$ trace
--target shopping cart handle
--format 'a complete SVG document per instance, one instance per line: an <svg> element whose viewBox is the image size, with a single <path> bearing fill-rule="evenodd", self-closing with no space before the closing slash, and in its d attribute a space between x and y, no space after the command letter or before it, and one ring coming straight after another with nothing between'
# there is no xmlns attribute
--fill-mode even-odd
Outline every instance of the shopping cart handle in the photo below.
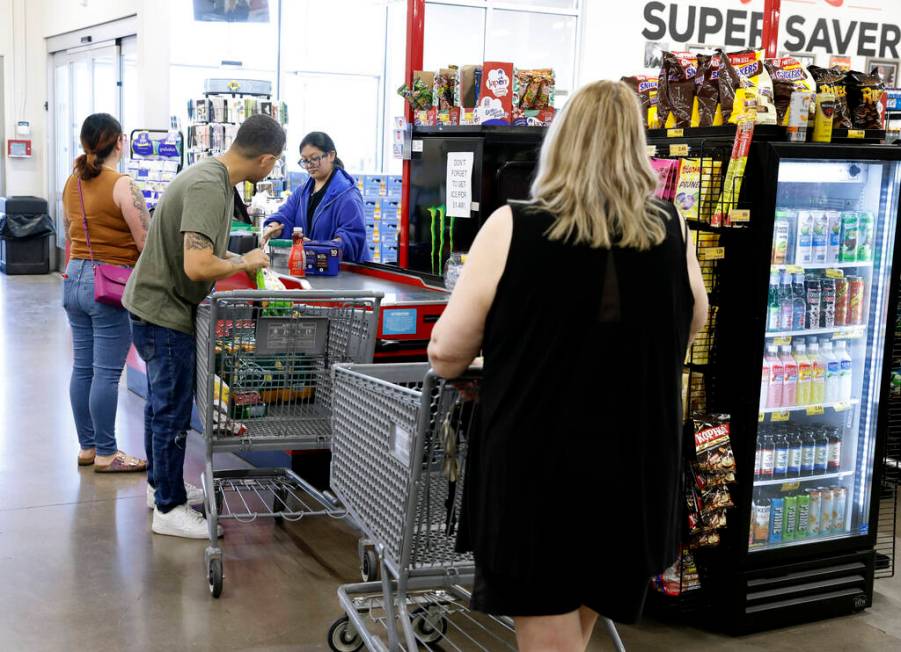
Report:
<svg viewBox="0 0 901 652"><path fill-rule="evenodd" d="M210 299L275 300L283 299L287 300L334 299L376 299L380 300L384 298L384 293L380 291L370 291L350 290L346 291L304 290L234 290L232 291L215 292L210 295Z"/></svg>

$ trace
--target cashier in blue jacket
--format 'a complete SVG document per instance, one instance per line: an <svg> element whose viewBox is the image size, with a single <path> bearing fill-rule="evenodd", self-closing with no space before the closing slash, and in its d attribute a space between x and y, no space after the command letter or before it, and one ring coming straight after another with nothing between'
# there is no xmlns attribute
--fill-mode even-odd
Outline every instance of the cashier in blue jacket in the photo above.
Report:
<svg viewBox="0 0 901 652"><path fill-rule="evenodd" d="M301 142L299 164L308 171L310 177L302 189L294 191L282 207L264 222L263 245L271 238L283 237L290 238L294 228L301 227L307 240L322 242L334 241L342 250L342 260L352 262L368 261L362 197L353 179L343 168L343 164L337 157L335 144L329 136L322 132L310 132Z"/></svg>

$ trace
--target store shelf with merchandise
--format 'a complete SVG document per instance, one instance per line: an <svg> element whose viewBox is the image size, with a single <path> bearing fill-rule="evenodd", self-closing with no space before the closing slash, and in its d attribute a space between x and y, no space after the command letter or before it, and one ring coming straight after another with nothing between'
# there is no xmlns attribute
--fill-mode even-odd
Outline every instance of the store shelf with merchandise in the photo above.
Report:
<svg viewBox="0 0 901 652"><path fill-rule="evenodd" d="M736 128L734 124L711 127L695 127L660 129L648 129L646 133L649 141L672 140L696 140L732 138L736 135ZM877 144L885 141L886 131L882 129L841 129L835 128L832 132L831 144ZM777 125L756 125L754 131L754 140L758 142L770 142L788 141L787 127ZM820 145L827 145L831 143L816 143L812 141L813 130L808 128L808 135L807 144Z"/></svg>
<svg viewBox="0 0 901 652"><path fill-rule="evenodd" d="M788 485L801 483L818 482L829 480L835 480L845 478L853 475L853 471L844 471L806 476L787 477L753 481L754 487Z"/></svg>
<svg viewBox="0 0 901 652"><path fill-rule="evenodd" d="M857 324L853 325L840 326L829 328L819 328L781 331L767 331L764 337L771 338L798 337L820 335L830 335L839 336L832 339L853 339L864 335L867 327L866 324Z"/></svg>
<svg viewBox="0 0 901 652"><path fill-rule="evenodd" d="M760 414L780 414L796 412L805 412L811 416L822 414L825 410L830 409L836 412L845 412L855 405L859 404L859 400L855 399L845 401L840 401L825 403L821 403L792 406L768 407L760 408Z"/></svg>

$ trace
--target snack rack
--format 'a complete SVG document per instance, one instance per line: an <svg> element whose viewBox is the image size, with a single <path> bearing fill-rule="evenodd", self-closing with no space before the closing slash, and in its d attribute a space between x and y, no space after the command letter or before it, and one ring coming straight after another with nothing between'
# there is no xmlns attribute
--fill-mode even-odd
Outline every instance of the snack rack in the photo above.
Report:
<svg viewBox="0 0 901 652"><path fill-rule="evenodd" d="M261 113L271 116L284 126L288 121L288 111L285 102L272 99L271 82L257 80L207 79L204 84L203 97L188 101L188 116L190 123L186 131L186 158L188 166L204 158L218 155L226 151L233 141L241 124L248 116ZM268 177L259 183L271 184L271 195L278 196L287 188L287 174L284 153ZM249 203L257 188L253 183L245 182L243 188L239 188L245 201Z"/></svg>
<svg viewBox="0 0 901 652"><path fill-rule="evenodd" d="M184 135L178 130L136 129L131 132L129 140L129 158L126 169L145 198L148 210L154 209L167 186L182 169L184 162Z"/></svg>

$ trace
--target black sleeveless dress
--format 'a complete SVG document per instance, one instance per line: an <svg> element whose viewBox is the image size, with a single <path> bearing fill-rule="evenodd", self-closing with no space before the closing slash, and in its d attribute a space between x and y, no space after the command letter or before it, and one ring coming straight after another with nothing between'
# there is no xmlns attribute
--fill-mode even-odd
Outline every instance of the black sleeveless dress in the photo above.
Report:
<svg viewBox="0 0 901 652"><path fill-rule="evenodd" d="M545 236L554 217L513 202L513 232L508 259L486 322L483 347L485 361L481 400L481 427L470 445L459 550L473 550L478 567L472 607L489 613L511 616L554 615L586 605L619 622L634 622L640 615L649 578L674 562L679 541L681 454L681 381L693 307L685 255L686 243L674 208L667 204L666 241L646 252L620 248L604 250L552 241Z"/></svg>

